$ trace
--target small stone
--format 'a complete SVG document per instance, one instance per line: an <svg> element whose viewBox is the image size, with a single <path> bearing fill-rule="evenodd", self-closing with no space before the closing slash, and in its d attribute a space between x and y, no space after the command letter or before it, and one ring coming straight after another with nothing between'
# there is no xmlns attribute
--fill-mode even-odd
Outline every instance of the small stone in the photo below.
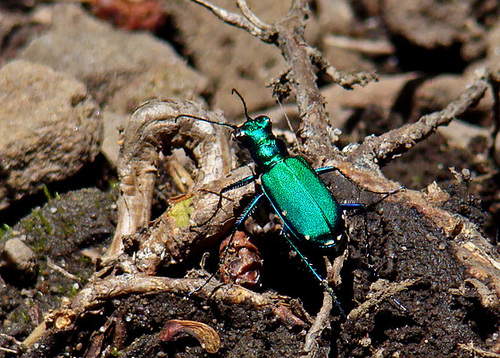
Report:
<svg viewBox="0 0 500 358"><path fill-rule="evenodd" d="M24 276L28 277L32 277L35 275L37 266L35 262L36 256L32 249L28 246L19 238L14 238L6 241L1 257L3 262L6 267L15 272L17 272Z"/></svg>

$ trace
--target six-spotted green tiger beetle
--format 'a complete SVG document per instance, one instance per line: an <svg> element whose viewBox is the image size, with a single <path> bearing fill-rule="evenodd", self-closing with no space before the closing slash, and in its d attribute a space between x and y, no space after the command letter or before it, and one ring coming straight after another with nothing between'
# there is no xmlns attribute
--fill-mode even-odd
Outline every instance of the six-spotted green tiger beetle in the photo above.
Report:
<svg viewBox="0 0 500 358"><path fill-rule="evenodd" d="M333 291L313 267L307 258L299 249L297 245L305 245L319 249L332 249L345 241L346 237L344 220L342 215L344 210L365 208L363 204L354 203L340 204L321 179L320 174L338 170L334 167L326 167L315 169L301 156L290 156L284 143L272 133L272 122L269 117L262 115L252 118L248 114L245 101L239 93L233 89L243 102L246 120L242 125L238 126L223 122L219 122L188 115L180 115L175 118L186 117L232 128L232 137L248 150L256 166L256 174L247 177L223 189L220 195L231 190L238 188L260 179L262 190L251 202L236 222L235 229L241 227L245 220L253 211L259 202L264 198L268 200L283 223L283 234L293 249L301 258L317 280L332 297L340 312L345 318L345 314Z"/></svg>

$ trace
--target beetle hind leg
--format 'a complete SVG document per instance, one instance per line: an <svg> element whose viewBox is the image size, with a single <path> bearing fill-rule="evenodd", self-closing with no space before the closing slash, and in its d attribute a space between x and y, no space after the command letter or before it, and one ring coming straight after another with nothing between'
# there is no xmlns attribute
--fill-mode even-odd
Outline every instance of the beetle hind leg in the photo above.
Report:
<svg viewBox="0 0 500 358"><path fill-rule="evenodd" d="M299 256L319 283L322 285L325 290L332 298L339 311L343 318L346 318L346 315L341 305L331 287L329 286L327 281L321 277L317 271L314 268L307 258L298 248L292 240L289 235L288 231L285 226L283 230L283 235L287 240L291 247Z"/></svg>

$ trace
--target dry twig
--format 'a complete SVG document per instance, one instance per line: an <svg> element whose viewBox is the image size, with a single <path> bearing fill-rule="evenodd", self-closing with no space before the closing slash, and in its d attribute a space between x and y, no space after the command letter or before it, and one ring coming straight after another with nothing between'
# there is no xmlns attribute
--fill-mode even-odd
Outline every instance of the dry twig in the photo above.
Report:
<svg viewBox="0 0 500 358"><path fill-rule="evenodd" d="M366 138L364 142L352 153L351 157L364 158L368 161L372 161L379 164L385 163L395 157L408 150L434 133L438 127L446 125L472 107L482 98L488 87L487 79L488 75L486 71L482 71L473 82L465 90L458 99L454 101L442 110L422 117L415 123L408 124L377 137L371 136Z"/></svg>
<svg viewBox="0 0 500 358"><path fill-rule="evenodd" d="M269 307L286 321L295 316L288 308L287 301L284 297L270 294L262 294L249 290L238 285L224 285L214 279L207 283L205 278L198 278L194 279L184 278L178 279L137 273L132 275L127 274L118 276L110 276L89 284L77 294L69 304L51 313L31 334L23 343L26 346L30 347L44 334L49 326L60 324L58 329L65 330L73 328L77 319L92 312L96 312L105 303L113 299L134 294L156 293L167 292L185 296L196 290L193 296L207 300L216 300L230 304L250 304L257 309Z"/></svg>

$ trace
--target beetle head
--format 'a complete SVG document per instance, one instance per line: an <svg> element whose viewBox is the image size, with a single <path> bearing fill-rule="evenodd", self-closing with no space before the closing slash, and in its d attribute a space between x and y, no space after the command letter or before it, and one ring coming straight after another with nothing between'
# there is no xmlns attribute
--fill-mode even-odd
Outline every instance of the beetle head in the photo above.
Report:
<svg viewBox="0 0 500 358"><path fill-rule="evenodd" d="M233 134L234 139L246 146L250 144L255 144L265 138L272 136L272 122L270 118L266 116L259 116L255 118L247 118L247 121L236 129Z"/></svg>

